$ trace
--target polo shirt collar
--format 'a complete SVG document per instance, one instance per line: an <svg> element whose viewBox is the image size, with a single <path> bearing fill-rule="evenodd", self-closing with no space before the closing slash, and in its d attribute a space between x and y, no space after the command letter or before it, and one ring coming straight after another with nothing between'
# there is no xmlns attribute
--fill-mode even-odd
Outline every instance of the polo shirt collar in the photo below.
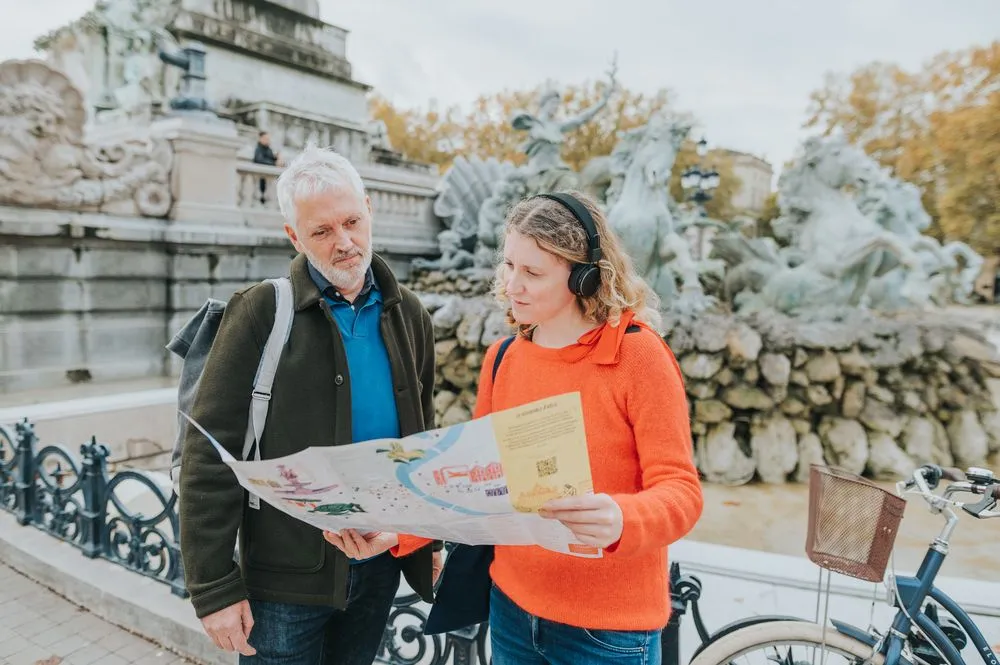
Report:
<svg viewBox="0 0 1000 665"><path fill-rule="evenodd" d="M323 296L334 302L352 305L356 307L364 306L372 292L378 293L378 287L375 281L373 271L370 265L366 272L363 285L354 302L349 302L340 292L311 262L307 261L308 272Z"/></svg>

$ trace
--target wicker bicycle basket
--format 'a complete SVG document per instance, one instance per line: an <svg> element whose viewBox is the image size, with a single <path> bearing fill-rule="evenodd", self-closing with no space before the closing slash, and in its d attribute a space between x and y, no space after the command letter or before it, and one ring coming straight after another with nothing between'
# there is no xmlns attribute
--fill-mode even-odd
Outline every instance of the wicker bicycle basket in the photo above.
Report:
<svg viewBox="0 0 1000 665"><path fill-rule="evenodd" d="M905 509L905 500L856 475L834 468L812 464L810 471L809 517L806 550L809 559L822 568L858 579L874 582L882 582Z"/></svg>

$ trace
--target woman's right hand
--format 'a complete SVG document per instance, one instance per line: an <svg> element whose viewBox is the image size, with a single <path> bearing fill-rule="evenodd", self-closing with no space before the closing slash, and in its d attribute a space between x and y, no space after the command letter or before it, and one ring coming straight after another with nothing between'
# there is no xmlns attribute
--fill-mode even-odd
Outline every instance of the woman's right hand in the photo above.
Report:
<svg viewBox="0 0 1000 665"><path fill-rule="evenodd" d="M363 535L354 529L345 529L338 532L324 530L323 535L325 540L340 550L351 559L362 560L379 555L398 545L399 540L397 533L370 532Z"/></svg>

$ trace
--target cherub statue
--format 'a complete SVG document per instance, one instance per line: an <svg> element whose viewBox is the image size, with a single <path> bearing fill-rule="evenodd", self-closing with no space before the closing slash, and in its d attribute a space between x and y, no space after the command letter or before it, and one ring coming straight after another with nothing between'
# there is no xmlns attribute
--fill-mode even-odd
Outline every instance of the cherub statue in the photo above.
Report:
<svg viewBox="0 0 1000 665"><path fill-rule="evenodd" d="M430 260L419 257L414 259L411 264L416 270L459 270L472 267L474 263L473 254L462 248L462 238L458 233L450 229L445 229L438 234L438 239L441 255L439 259Z"/></svg>
<svg viewBox="0 0 1000 665"><path fill-rule="evenodd" d="M485 200L479 210L476 261L478 266L484 268L493 268L496 261L496 254L500 246L507 210L514 204L528 194L528 185L525 174L516 170L499 182L492 195Z"/></svg>

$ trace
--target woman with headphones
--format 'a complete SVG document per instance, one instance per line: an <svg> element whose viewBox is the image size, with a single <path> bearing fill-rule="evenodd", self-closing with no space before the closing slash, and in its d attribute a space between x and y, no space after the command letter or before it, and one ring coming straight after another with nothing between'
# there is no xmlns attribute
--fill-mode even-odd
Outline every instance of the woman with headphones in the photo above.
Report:
<svg viewBox="0 0 1000 665"><path fill-rule="evenodd" d="M494 292L517 331L494 375L494 364L503 342L498 340L486 353L480 378L475 417L568 392L580 391L595 493L549 501L539 514L563 522L583 543L599 549L599 557L590 558L561 554L537 546L496 546L489 571L492 579L489 614L493 665L585 665L608 662L654 665L660 662L660 633L670 614L667 547L689 532L701 514L703 499L693 455L687 400L679 365L655 328L659 325L656 296L638 274L596 204L581 194L544 194L521 201L508 214L501 262L497 267ZM369 544L355 534L327 534L328 539L352 557L370 556ZM401 535L388 544L401 557L428 543L423 539Z"/></svg>

